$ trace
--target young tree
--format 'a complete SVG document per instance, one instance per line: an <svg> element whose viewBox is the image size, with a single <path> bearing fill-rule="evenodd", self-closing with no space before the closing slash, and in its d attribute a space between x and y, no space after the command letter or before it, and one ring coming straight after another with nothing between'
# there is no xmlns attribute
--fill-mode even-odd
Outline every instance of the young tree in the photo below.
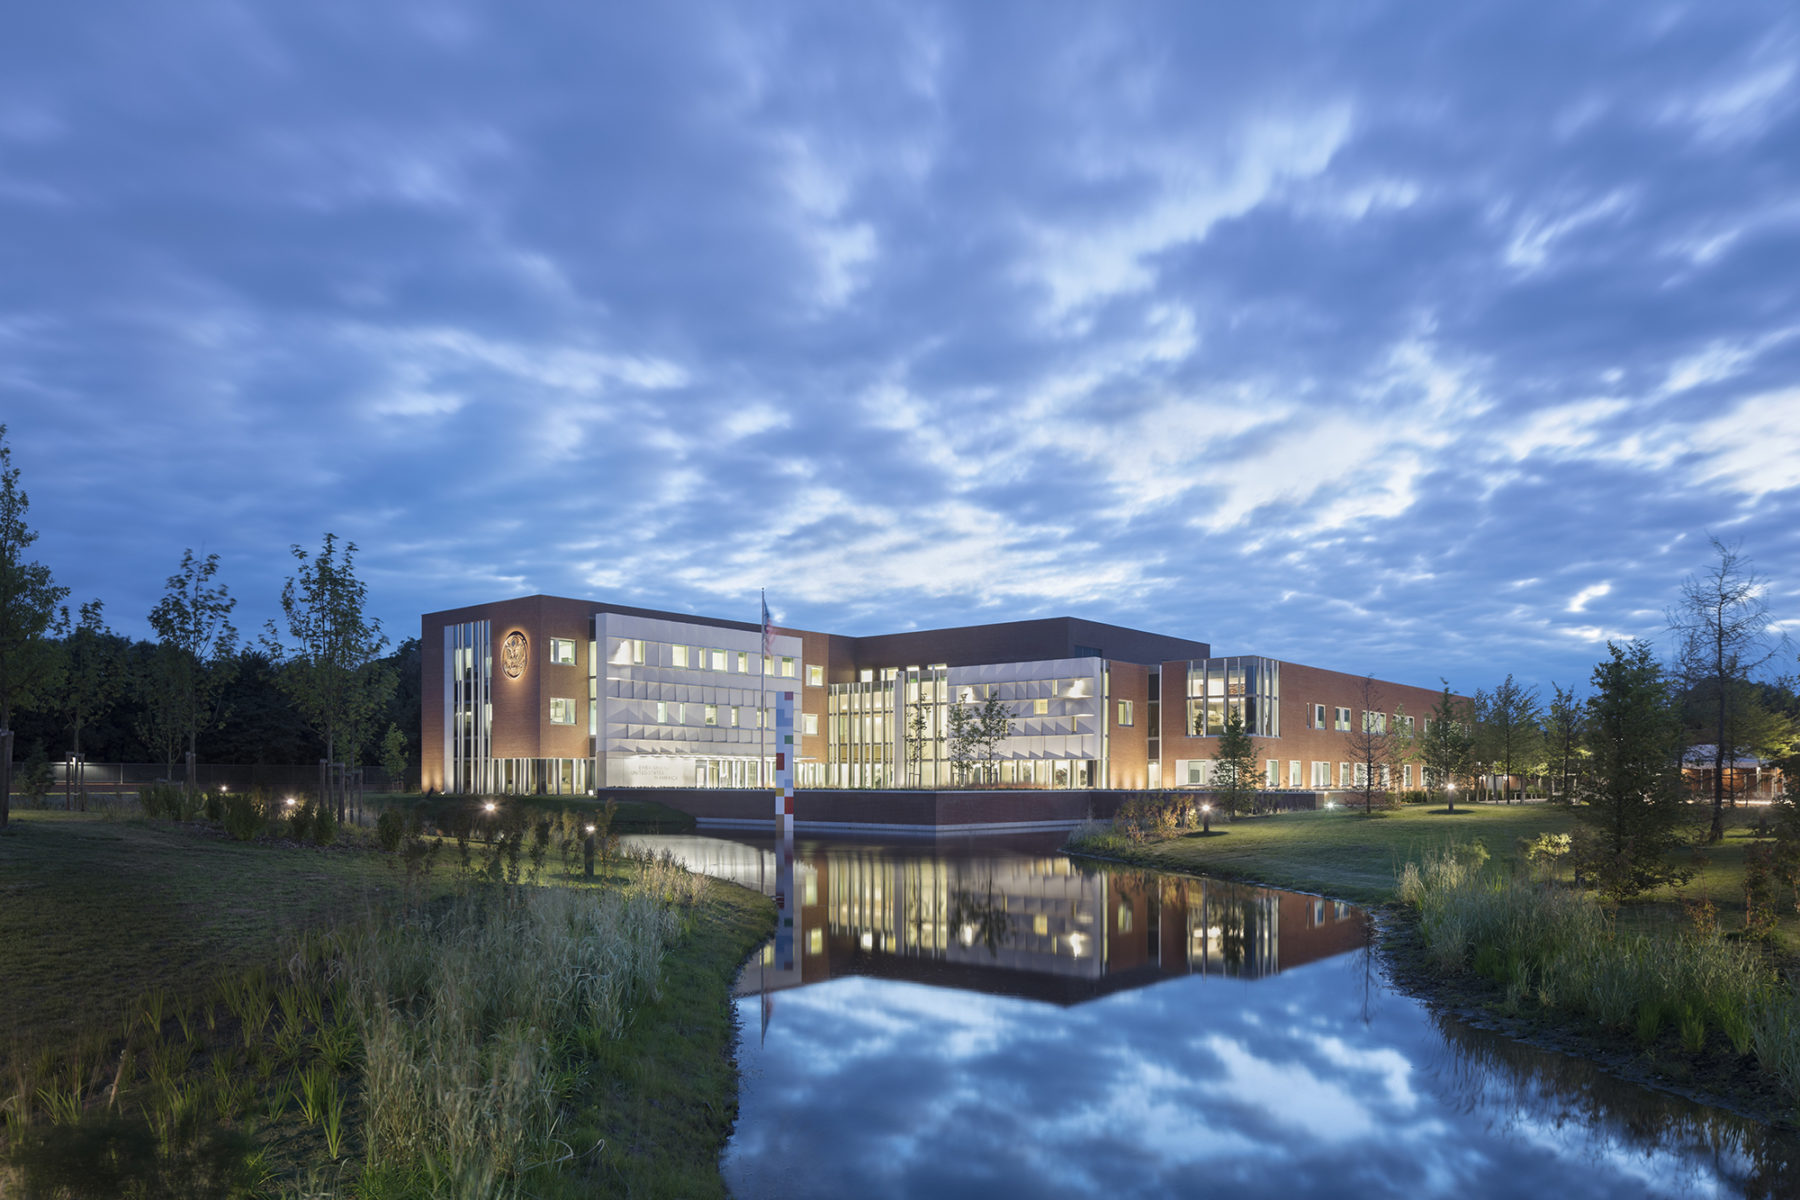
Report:
<svg viewBox="0 0 1800 1200"><path fill-rule="evenodd" d="M1230 705L1228 709L1213 759L1212 788L1223 806L1234 816L1253 812L1261 779L1258 773L1254 743L1245 726L1242 705Z"/></svg>
<svg viewBox="0 0 1800 1200"><path fill-rule="evenodd" d="M284 585L280 601L293 645L284 647L274 621L268 621L262 641L270 657L285 664L277 679L304 719L325 742L327 760L335 764L347 749L352 757L372 714L385 702L394 682L390 672L365 670L388 644L378 621L365 616L366 586L354 575L355 542L345 542L340 551L335 534L325 533L321 552L312 557L297 544L289 548L300 566ZM344 796L338 794L337 820L345 821Z"/></svg>
<svg viewBox="0 0 1800 1200"><path fill-rule="evenodd" d="M405 791L409 747L407 738L398 726L390 723L382 741L381 754L381 765L386 775L390 790Z"/></svg>
<svg viewBox="0 0 1800 1200"><path fill-rule="evenodd" d="M978 722L972 712L960 702L951 702L947 712L947 755L954 780L958 786L966 785L977 754Z"/></svg>
<svg viewBox="0 0 1800 1200"><path fill-rule="evenodd" d="M89 725L105 716L117 700L124 687L124 640L107 628L103 616L103 603L98 598L80 606L78 619L63 643L63 685L61 710L72 735L72 751L79 764L82 754L82 734ZM74 784L78 805L86 811L85 791L80 784L78 765ZM66 608L62 617L66 624L68 616Z"/></svg>
<svg viewBox="0 0 1800 1200"><path fill-rule="evenodd" d="M1498 769L1502 778L1501 799L1511 802L1511 777L1516 766L1522 766L1531 759L1537 747L1540 714L1537 688L1519 686L1510 673L1492 692L1479 693L1477 704L1482 716L1478 726L1478 758Z"/></svg>
<svg viewBox="0 0 1800 1200"><path fill-rule="evenodd" d="M1764 593L1767 582L1739 552L1737 544L1727 545L1715 536L1708 539L1718 560L1702 573L1683 580L1680 603L1667 612L1668 626L1677 637L1676 660L1684 682L1691 688L1704 679L1715 683L1710 724L1713 748L1713 809L1707 840L1715 843L1722 838L1727 763L1734 757L1730 737L1735 701L1742 693L1731 684L1747 680L1776 654L1778 647Z"/></svg>
<svg viewBox="0 0 1800 1200"><path fill-rule="evenodd" d="M930 739L930 725L929 710L922 698L910 706L906 720L904 734L909 774L912 786L923 787L923 761L925 749ZM921 683L919 687L936 686L926 683Z"/></svg>
<svg viewBox="0 0 1800 1200"><path fill-rule="evenodd" d="M1372 814L1375 795L1386 795L1405 758L1405 742L1396 730L1390 727L1388 714L1383 710L1384 699L1378 684L1370 677L1365 677L1359 685L1362 714L1345 736L1346 751L1356 776L1355 788L1363 797L1366 815Z"/></svg>
<svg viewBox="0 0 1800 1200"><path fill-rule="evenodd" d="M1553 699L1542 720L1542 742L1545 748L1549 768L1555 780L1551 795L1560 795L1565 802L1572 800L1574 785L1582 768L1585 704L1576 697L1573 689L1562 689L1553 682Z"/></svg>
<svg viewBox="0 0 1800 1200"><path fill-rule="evenodd" d="M976 743L988 784L998 784L998 767L1000 746L1011 733L1011 711L1000 698L998 685L989 685L989 692L981 706L975 711Z"/></svg>
<svg viewBox="0 0 1800 1200"><path fill-rule="evenodd" d="M49 567L24 560L24 554L38 536L26 523L29 497L18 485L20 470L12 466L10 449L5 443L6 426L0 423L0 829L9 824L14 716L18 709L35 707L45 701L55 682L56 657L48 638L68 589L54 585Z"/></svg>
<svg viewBox="0 0 1800 1200"><path fill-rule="evenodd" d="M218 555L214 553L201 562L186 548L179 572L167 578L164 596L148 616L165 653L154 677L165 689L153 702L167 707L171 721L180 729L188 754L196 756L199 733L217 727L225 717L221 698L235 668L237 633L229 618L236 602L224 585L212 583L218 569ZM196 785L191 758L185 786L191 791Z"/></svg>
<svg viewBox="0 0 1800 1200"><path fill-rule="evenodd" d="M1679 844L1684 808L1679 770L1680 726L1664 672L1644 641L1624 647L1608 642L1609 660L1596 665L1593 675L1594 693L1588 703L1586 739L1592 767L1579 793L1586 804L1577 814L1593 828L1576 851L1577 866L1602 890L1619 900L1663 884L1685 881L1692 873L1668 864L1667 857Z"/></svg>
<svg viewBox="0 0 1800 1200"><path fill-rule="evenodd" d="M1445 790L1448 810L1454 813L1455 781L1469 770L1472 753L1472 716L1468 702L1459 700L1450 693L1447 681L1443 681L1442 696L1428 717L1418 750L1427 791Z"/></svg>

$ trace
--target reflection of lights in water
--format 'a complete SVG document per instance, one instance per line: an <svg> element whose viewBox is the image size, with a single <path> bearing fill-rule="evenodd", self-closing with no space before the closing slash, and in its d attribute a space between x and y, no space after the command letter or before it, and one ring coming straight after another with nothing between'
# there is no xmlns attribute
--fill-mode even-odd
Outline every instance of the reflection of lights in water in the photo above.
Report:
<svg viewBox="0 0 1800 1200"><path fill-rule="evenodd" d="M969 947L973 945L977 932L974 924L966 923L961 926L959 933L959 940L964 947Z"/></svg>
<svg viewBox="0 0 1800 1200"><path fill-rule="evenodd" d="M862 949L867 950L872 948L873 944L873 935L869 932L865 932L861 934L860 943Z"/></svg>
<svg viewBox="0 0 1800 1200"><path fill-rule="evenodd" d="M1070 934L1067 939L1072 957L1082 957L1087 940L1086 935L1076 932Z"/></svg>

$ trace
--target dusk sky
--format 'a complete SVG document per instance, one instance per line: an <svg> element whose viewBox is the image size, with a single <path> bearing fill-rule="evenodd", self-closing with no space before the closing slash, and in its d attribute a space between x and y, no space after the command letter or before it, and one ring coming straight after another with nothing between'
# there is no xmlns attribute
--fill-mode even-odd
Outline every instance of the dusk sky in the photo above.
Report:
<svg viewBox="0 0 1800 1200"><path fill-rule="evenodd" d="M537 591L755 620L759 587L783 623L847 634L1068 614L1198 638L1215 647L1469 692L1506 675L1584 685L1609 636L1656 640L1682 577L1709 564L1708 533L1735 541L1768 577L1774 615L1800 625L1800 8L1784 3L1162 5L187 3L12 5L0 43L0 415L41 536L32 554L135 637L185 547L217 554L247 634L276 612L290 544L349 538L389 636L417 635L419 613Z"/></svg>

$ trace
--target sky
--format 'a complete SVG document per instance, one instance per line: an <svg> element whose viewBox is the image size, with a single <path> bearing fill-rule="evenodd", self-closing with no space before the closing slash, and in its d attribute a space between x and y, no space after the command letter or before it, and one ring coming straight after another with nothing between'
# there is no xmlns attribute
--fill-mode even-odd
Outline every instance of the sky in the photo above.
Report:
<svg viewBox="0 0 1800 1200"><path fill-rule="evenodd" d="M1800 20L1793 4L934 4L240 3L13 5L0 46L0 415L40 538L33 555L135 637L186 548L217 555L246 633L276 615L294 544L316 551L326 531L355 542L372 609L397 641L428 611L540 591L755 621L760 588L783 624L854 635L1040 616L1079 615L1359 674L1468 692L1501 679L1584 684L1610 637L1667 640L1665 610L1722 537L1761 569L1773 615L1800 628Z"/></svg>

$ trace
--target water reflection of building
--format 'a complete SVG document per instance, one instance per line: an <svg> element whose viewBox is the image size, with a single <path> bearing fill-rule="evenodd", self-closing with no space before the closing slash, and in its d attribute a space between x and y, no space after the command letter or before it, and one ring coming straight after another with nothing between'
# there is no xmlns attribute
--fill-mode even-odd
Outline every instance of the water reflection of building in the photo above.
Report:
<svg viewBox="0 0 1800 1200"><path fill-rule="evenodd" d="M744 973L740 993L801 986L845 975L873 976L1073 1003L1180 975L1203 974L1255 979L1355 948L1365 939L1361 910L1319 897L1212 880L1090 869L1055 853L941 855L928 847L800 844L794 868L795 966L778 972L770 959ZM695 868L768 892L775 877L775 856L764 846L711 837L664 840Z"/></svg>

